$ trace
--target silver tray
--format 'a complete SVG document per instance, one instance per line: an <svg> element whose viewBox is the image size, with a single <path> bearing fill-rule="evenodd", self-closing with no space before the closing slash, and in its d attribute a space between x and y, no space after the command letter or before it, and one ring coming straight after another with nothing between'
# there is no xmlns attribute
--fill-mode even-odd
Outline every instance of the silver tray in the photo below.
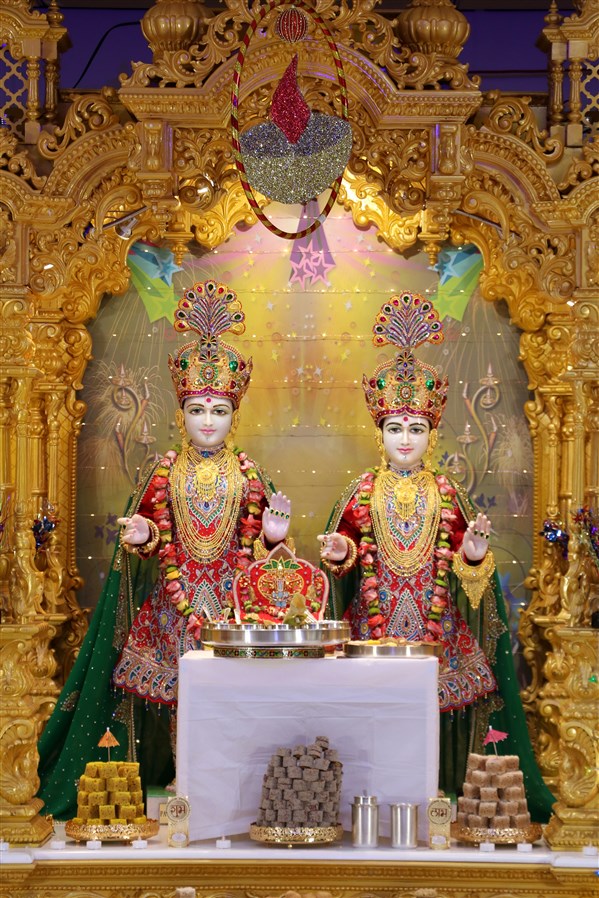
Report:
<svg viewBox="0 0 599 898"><path fill-rule="evenodd" d="M442 644L438 643L409 642L397 644L360 642L354 641L345 644L343 648L344 654L350 658L412 658L440 656L443 650Z"/></svg>
<svg viewBox="0 0 599 898"><path fill-rule="evenodd" d="M204 644L216 647L257 647L268 648L326 646L347 642L351 636L348 621L321 621L298 628L294 628L284 624L275 624L271 626L244 623L212 622L203 624L201 639Z"/></svg>

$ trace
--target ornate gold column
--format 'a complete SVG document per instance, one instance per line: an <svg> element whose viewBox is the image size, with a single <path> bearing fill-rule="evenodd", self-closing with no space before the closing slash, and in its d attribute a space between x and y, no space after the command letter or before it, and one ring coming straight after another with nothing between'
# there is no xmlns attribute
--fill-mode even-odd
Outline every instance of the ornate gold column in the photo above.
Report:
<svg viewBox="0 0 599 898"><path fill-rule="evenodd" d="M547 683L543 690L540 707L541 713L556 720L559 740L559 759L558 800L554 808L554 813L545 831L545 838L555 850L573 850L589 844L599 846L599 781L598 772L599 750L599 632L588 628L572 627L558 627L548 633L554 651L549 655L545 668Z"/></svg>

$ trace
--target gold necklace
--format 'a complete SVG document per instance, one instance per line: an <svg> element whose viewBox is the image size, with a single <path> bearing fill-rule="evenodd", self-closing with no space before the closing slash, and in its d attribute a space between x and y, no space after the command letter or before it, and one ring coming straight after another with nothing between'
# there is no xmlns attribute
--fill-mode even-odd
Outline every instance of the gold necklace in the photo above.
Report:
<svg viewBox="0 0 599 898"><path fill-rule="evenodd" d="M380 473L375 482L371 507L371 515L375 539L388 567L396 574L407 577L416 573L432 555L440 521L441 506L440 497L434 475L426 470L404 477L389 469ZM424 513L421 517L419 533L413 546L405 551L399 544L391 529L390 520L397 515L402 520L409 520L416 512L419 498L423 501Z"/></svg>
<svg viewBox="0 0 599 898"><path fill-rule="evenodd" d="M230 542L237 524L243 493L244 480L237 457L225 447L213 456L204 459L192 445L183 448L171 470L171 498L176 529L183 545L194 559L203 563L211 562L220 557ZM218 482L221 477L226 483L225 494L213 534L199 533L192 520L191 501L187 495L188 484L192 482L199 503L210 503L215 499Z"/></svg>

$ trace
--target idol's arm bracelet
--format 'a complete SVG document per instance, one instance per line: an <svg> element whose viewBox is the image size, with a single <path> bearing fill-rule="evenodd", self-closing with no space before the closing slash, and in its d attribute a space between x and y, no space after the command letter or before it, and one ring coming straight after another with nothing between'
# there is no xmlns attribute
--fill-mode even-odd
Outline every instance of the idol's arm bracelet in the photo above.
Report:
<svg viewBox="0 0 599 898"><path fill-rule="evenodd" d="M347 555L342 561L336 562L325 558L321 558L323 565L336 577L342 576L353 568L357 560L358 550L354 541L346 536L344 536L347 546Z"/></svg>

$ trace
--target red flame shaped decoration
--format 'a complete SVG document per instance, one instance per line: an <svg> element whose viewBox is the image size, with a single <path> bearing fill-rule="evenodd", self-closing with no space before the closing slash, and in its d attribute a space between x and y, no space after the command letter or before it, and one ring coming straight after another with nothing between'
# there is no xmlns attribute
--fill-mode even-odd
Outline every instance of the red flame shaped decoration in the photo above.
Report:
<svg viewBox="0 0 599 898"><path fill-rule="evenodd" d="M270 118L283 132L290 143L295 144L303 134L310 118L310 110L303 97L297 85L297 70L298 58L296 54L284 74L274 93L271 107Z"/></svg>

